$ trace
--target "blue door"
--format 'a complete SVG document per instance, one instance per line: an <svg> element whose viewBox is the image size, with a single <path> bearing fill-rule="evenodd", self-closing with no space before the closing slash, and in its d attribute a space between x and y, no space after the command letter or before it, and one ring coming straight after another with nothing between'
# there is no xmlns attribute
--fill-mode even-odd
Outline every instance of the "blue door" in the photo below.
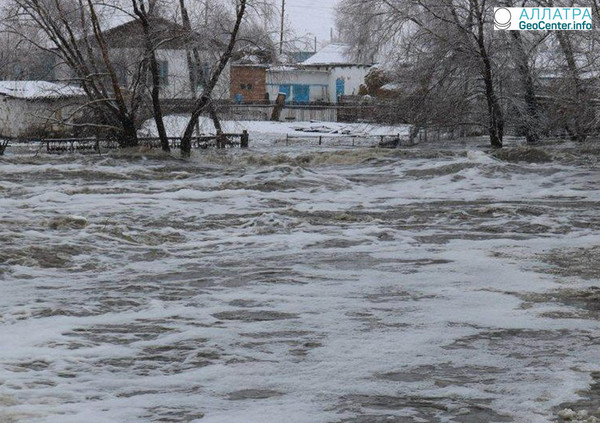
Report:
<svg viewBox="0 0 600 423"><path fill-rule="evenodd" d="M339 101L339 97L345 94L345 82L343 78L339 78L337 79L336 80L336 101Z"/></svg>
<svg viewBox="0 0 600 423"><path fill-rule="evenodd" d="M302 85L298 84L293 86L293 102L297 104L305 104L309 103L309 95L310 89L309 85Z"/></svg>
<svg viewBox="0 0 600 423"><path fill-rule="evenodd" d="M279 93L282 93L286 95L286 103L288 103L291 99L290 100L291 89L291 85L289 84L284 84L279 86Z"/></svg>

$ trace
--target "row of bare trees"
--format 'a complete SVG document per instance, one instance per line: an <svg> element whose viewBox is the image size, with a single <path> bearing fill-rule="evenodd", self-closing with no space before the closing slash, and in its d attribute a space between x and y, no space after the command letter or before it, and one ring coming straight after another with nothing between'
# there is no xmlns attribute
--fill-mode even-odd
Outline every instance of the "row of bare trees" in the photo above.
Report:
<svg viewBox="0 0 600 423"><path fill-rule="evenodd" d="M210 113L218 131L220 127L213 104L213 92L228 63L236 52L236 45L243 34L242 27L250 22L249 8L259 6L250 0L229 0L218 7L211 7L208 1L200 6L196 0L57 0L11 0L10 7L4 10L2 23L5 39L17 40L40 57L50 57L54 68L62 74L55 78L78 84L84 90L88 100L77 113L88 117L78 125L112 134L124 147L137 146L140 126L150 110L164 151L170 149L164 121L163 89L164 77L161 73L159 55L161 49L186 50L192 106L189 112L189 121L182 135L182 155L190 155L191 142L199 115ZM203 5L201 16L189 17L188 2L197 10ZM122 33L109 31L123 21L129 22Z"/></svg>
<svg viewBox="0 0 600 423"><path fill-rule="evenodd" d="M493 26L493 7L529 7L574 6L571 0L419 0L341 0L337 13L339 26L344 38L363 59L384 62L371 79L380 83L395 82L396 88L391 96L395 101L397 119L412 123L418 128L432 126L451 128L459 126L477 126L485 128L492 146L501 148L507 127L513 129L530 143L535 143L542 137L565 133L574 140L584 140L597 130L598 124L595 109L600 51L598 31L494 31ZM594 25L600 25L598 0L593 0ZM371 92L378 87L368 87Z"/></svg>

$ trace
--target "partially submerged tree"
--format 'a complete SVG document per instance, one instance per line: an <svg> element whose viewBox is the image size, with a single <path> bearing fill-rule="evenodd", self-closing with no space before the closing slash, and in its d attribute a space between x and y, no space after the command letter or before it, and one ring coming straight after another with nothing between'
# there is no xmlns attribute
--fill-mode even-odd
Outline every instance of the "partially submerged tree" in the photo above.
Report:
<svg viewBox="0 0 600 423"><path fill-rule="evenodd" d="M13 33L21 35L49 57L57 58L58 66L63 64L71 70L71 79L77 81L84 90L89 100L85 107L93 114L93 122L87 122L86 125L112 132L122 146L137 146L137 137L136 114L141 105L141 98L137 94L138 83L132 93L124 91L119 82L119 76L103 33L101 14L97 11L97 5L90 0L47 1L43 2L36 0L13 0L15 7L11 10L14 24L11 29ZM40 41L28 37L30 29L36 29L43 35Z"/></svg>
<svg viewBox="0 0 600 423"><path fill-rule="evenodd" d="M438 87L453 78L472 80L472 76L477 75L474 81L480 84L486 106L486 123L491 145L495 147L501 147L504 133L504 113L498 93L498 82L495 76L495 66L493 56L495 39L487 29L492 24L489 20L492 3L482 0L342 0L338 12L339 19L343 22L342 27L352 28L346 32L346 38L352 43L359 54L366 56L387 46L393 52L395 43L402 42L403 47L408 46L409 54L416 52L408 63L423 71L420 61L430 62L431 57L438 58L437 72L427 72L431 78L422 86L416 86L415 90L430 95L432 87ZM445 65L445 69L439 69L441 64ZM398 58L399 54L392 57Z"/></svg>
<svg viewBox="0 0 600 423"><path fill-rule="evenodd" d="M162 104L160 98L160 88L161 88L159 67L156 52L159 46L160 39L153 32L151 21L156 5L156 1L149 1L147 6L145 0L131 0L133 8L133 12L139 21L144 33L144 50L145 54L144 61L149 63L150 74L152 81L151 95L152 99L152 113L160 141L161 147L163 151L170 151L169 140L167 137L167 132L163 118Z"/></svg>
<svg viewBox="0 0 600 423"><path fill-rule="evenodd" d="M198 118L210 105L212 101L211 94L217 83L223 71L232 57L242 22L246 12L247 0L236 0L236 19L232 30L230 34L229 41L218 62L204 86L202 92L199 97L194 103L192 113L182 136L181 147L181 151L183 155L189 155L191 152L191 141L193 134L195 125Z"/></svg>
<svg viewBox="0 0 600 423"><path fill-rule="evenodd" d="M209 47L220 58L212 69L199 52L204 28L195 28L188 17L181 26L160 17L160 13L172 13L174 4L157 0L133 0L126 2L111 0L98 1L94 0L11 0L14 6L10 10L11 23L10 32L19 35L55 61L55 67L62 70L62 79L79 84L85 91L89 101L83 106L92 118L84 125L112 133L122 146L134 146L138 144L137 131L150 111L156 125L163 150L170 150L164 120L165 108L163 94L164 82L159 63L160 49L187 49L190 72L190 90L183 94L194 101L190 122L195 122L200 114L207 112L212 116L217 130L221 130L212 99L212 94L232 55L246 10L246 0L235 0L235 21L227 20L219 22L222 29L232 26L225 43L217 42ZM182 152L189 155L191 133L187 129L183 135ZM111 14L127 18L130 22L108 30L112 25ZM182 12L186 12L184 0L181 0ZM31 31L35 32L42 37L31 37ZM200 95L196 95L196 90L201 89Z"/></svg>

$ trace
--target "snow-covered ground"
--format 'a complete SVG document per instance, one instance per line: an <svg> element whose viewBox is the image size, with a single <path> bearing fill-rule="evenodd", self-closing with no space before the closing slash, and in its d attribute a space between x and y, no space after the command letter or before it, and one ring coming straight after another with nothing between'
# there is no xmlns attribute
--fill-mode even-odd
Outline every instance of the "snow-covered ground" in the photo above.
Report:
<svg viewBox="0 0 600 423"><path fill-rule="evenodd" d="M597 151L556 149L548 163L511 163L474 148L418 148L391 150L336 148L277 144L277 134L252 135L250 150L198 151L190 161L156 155L114 152L104 156L36 156L24 148L10 148L0 162L0 422L309 422L549 422L559 409L584 397L600 367L598 295L598 242L600 234ZM598 404L585 408L592 416Z"/></svg>
<svg viewBox="0 0 600 423"><path fill-rule="evenodd" d="M309 136L316 137L326 135L332 137L343 137L347 135L371 137L385 135L408 135L408 125L384 125L364 123L320 122L307 122L303 121L295 122L247 121L221 121L223 131L227 133L240 133L246 129L253 137L253 141L263 146L270 146L273 139L283 139L286 135L295 136ZM171 115L164 118L164 122L168 135L175 137L182 135L188 122L188 116ZM213 121L206 117L201 117L199 121L200 131L206 134L215 134ZM158 136L153 120L148 120L141 132L150 136Z"/></svg>

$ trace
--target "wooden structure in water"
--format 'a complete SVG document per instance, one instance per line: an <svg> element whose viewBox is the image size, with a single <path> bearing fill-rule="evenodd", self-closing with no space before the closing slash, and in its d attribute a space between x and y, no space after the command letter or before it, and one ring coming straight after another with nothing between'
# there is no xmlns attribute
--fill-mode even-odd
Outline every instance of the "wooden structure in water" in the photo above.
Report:
<svg viewBox="0 0 600 423"><path fill-rule="evenodd" d="M46 152L52 154L75 153L100 153L105 150L116 149L120 148L118 141L114 139L88 138L42 138L38 139L19 140L20 142L35 143L40 143L42 148L45 147ZM197 149L207 149L214 148L221 149L238 147L243 148L248 148L249 144L249 133L245 130L241 133L222 133L220 132L215 135L201 136L196 136L191 138L191 147ZM138 141L139 146L161 149L161 140L157 137L140 137ZM181 137L169 137L168 140L171 149L181 149ZM8 144L8 140L4 141L0 141L0 156Z"/></svg>
<svg viewBox="0 0 600 423"><path fill-rule="evenodd" d="M2 156L3 155L5 150L9 143L9 140L0 140L0 156Z"/></svg>

